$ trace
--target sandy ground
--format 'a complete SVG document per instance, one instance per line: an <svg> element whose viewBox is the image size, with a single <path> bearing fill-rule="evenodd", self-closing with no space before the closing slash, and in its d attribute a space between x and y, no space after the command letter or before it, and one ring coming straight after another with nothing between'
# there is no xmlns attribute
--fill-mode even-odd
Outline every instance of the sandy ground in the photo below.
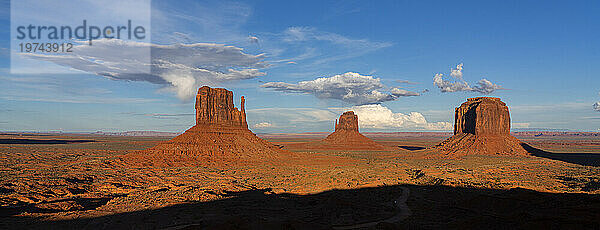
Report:
<svg viewBox="0 0 600 230"><path fill-rule="evenodd" d="M398 149L394 151L341 151L294 148L306 142L318 140L316 136L301 137L294 135L267 136L268 140L296 153L297 157L278 161L232 162L216 166L155 168L128 166L119 157L128 152L145 149L170 138L150 137L118 137L87 135L0 135L0 229L42 228L106 229L339 229L358 227L385 229L489 228L495 229L536 228L600 228L600 137L520 137L532 146L543 150L531 156L508 156L486 155L456 157L444 156L426 149L443 140L445 136L371 136L378 142ZM405 203L411 214L403 218L392 218L404 212L398 208L398 199L406 191L410 191Z"/></svg>

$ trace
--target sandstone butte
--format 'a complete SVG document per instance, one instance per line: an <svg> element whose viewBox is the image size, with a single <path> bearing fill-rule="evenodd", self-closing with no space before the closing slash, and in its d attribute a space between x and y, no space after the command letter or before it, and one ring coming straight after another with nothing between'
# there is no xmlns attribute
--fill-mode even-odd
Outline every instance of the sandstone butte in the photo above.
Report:
<svg viewBox="0 0 600 230"><path fill-rule="evenodd" d="M379 144L359 133L358 116L352 111L348 111L343 113L335 123L335 131L329 135L324 139L320 141L309 143L307 147L312 148L340 150L393 150L393 148Z"/></svg>
<svg viewBox="0 0 600 230"><path fill-rule="evenodd" d="M433 148L445 154L491 154L514 155L523 155L528 153L524 148L523 143L516 138L510 135L510 117L509 110L505 103L498 98L486 97L479 97L475 98L468 98L468 100L455 110L455 114L454 135Z"/></svg>
<svg viewBox="0 0 600 230"><path fill-rule="evenodd" d="M195 106L196 112L196 125L192 127L177 137L146 150L133 153L126 155L124 160L134 165L143 166L176 166L199 165L213 165L225 163L234 163L245 160L258 161L278 157L280 153L290 153L258 137L248 129L245 110L245 98L241 96L241 111L234 107L233 98L233 92L223 88L212 88L205 86L198 89Z"/></svg>

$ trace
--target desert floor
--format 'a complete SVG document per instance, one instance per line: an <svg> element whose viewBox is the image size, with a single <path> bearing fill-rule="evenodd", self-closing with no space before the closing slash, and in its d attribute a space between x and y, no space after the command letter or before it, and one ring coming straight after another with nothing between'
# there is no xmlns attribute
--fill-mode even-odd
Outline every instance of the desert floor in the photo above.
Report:
<svg viewBox="0 0 600 230"><path fill-rule="evenodd" d="M341 151L298 148L302 143L320 139L320 135L266 135L262 137L295 153L293 157L276 161L234 162L196 167L143 168L129 166L119 157L123 154L151 147L170 137L125 137L90 135L0 134L0 229L51 228L92 229L350 229L354 228L397 229L481 228L502 229L600 228L600 137L570 136L534 136L516 137L541 150L532 150L532 156L444 156L427 149L450 135L367 135L380 143L399 148L390 152Z"/></svg>

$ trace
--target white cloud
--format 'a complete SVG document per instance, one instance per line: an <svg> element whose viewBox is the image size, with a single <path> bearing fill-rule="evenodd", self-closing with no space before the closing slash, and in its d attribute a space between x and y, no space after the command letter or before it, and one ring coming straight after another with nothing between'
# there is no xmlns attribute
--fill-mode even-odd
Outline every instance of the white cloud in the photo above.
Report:
<svg viewBox="0 0 600 230"><path fill-rule="evenodd" d="M600 112L600 101L597 102L593 104L593 109L596 111Z"/></svg>
<svg viewBox="0 0 600 230"><path fill-rule="evenodd" d="M462 79L463 75L462 71L463 69L463 63L461 63L457 65L456 68L451 69L450 77L451 75L452 77Z"/></svg>
<svg viewBox="0 0 600 230"><path fill-rule="evenodd" d="M75 69L103 76L116 80L137 81L143 81L166 86L167 90L175 92L180 99L186 100L194 97L197 88L203 85L216 86L225 82L253 78L266 75L258 69L269 66L263 61L264 55L253 55L244 53L241 48L220 44L206 43L161 45L111 39L95 40L92 46L81 44L74 46L73 52L62 55L40 54L28 56L48 61ZM148 48L150 49L151 57L140 55Z"/></svg>
<svg viewBox="0 0 600 230"><path fill-rule="evenodd" d="M359 123L360 127L376 129L406 129L429 130L452 130L452 124L448 122L436 122L434 123L428 122L422 114L417 112L411 112L410 114L396 113L393 112L387 107L377 104L378 105L369 105L355 106L350 109L359 116Z"/></svg>
<svg viewBox="0 0 600 230"><path fill-rule="evenodd" d="M391 92L391 94L399 97L402 96L420 96L420 93L406 90L397 88L393 88L390 92Z"/></svg>
<svg viewBox="0 0 600 230"><path fill-rule="evenodd" d="M259 129L261 129L273 127L273 124L272 124L268 122L259 122L261 123L254 124L253 127Z"/></svg>
<svg viewBox="0 0 600 230"><path fill-rule="evenodd" d="M269 120L277 119L283 121L295 123L312 122L316 122L333 121L336 117L336 113L328 110L309 108L263 108L259 109L252 109L246 110L249 120L258 118L263 119L269 118Z"/></svg>
<svg viewBox="0 0 600 230"><path fill-rule="evenodd" d="M395 100L399 97L406 96L418 96L419 93L409 91L396 88L392 89L390 93L386 93L379 91L384 87L379 78L375 78L371 76L364 76L357 73L349 72L342 74L329 77L324 77L309 81L302 81L295 84L280 82L267 82L260 87L269 88L282 92L301 93L305 93L312 94L319 98L326 99L335 99L344 101L355 105L374 104Z"/></svg>
<svg viewBox="0 0 600 230"><path fill-rule="evenodd" d="M476 83L477 85L473 87L472 91L479 92L483 94L490 94L497 90L502 89L504 89L502 87L496 84L495 84L484 78L485 79L482 79Z"/></svg>
<svg viewBox="0 0 600 230"><path fill-rule="evenodd" d="M335 107L326 109L304 108L268 108L247 110L248 117L249 121L254 120L268 120L287 124L291 127L299 128L308 131L324 128L329 124L332 129L335 119L339 118L340 114L346 111L353 111L359 116L359 127L374 130L450 130L454 129L450 122L428 122L424 116L418 112L412 112L408 114L395 113L386 107L378 104L376 105L365 105L349 107ZM279 129L284 129L287 127L275 126ZM308 127L312 127L312 129L305 129Z"/></svg>
<svg viewBox="0 0 600 230"><path fill-rule="evenodd" d="M433 81L433 84L439 88L443 92L454 92L465 91L478 92L482 94L490 94L497 90L504 89L498 85L493 83L485 78L478 81L474 87L469 86L467 82L463 80L463 63L459 63L455 68L451 69L450 76L457 80L453 81L443 79L443 74L435 74Z"/></svg>

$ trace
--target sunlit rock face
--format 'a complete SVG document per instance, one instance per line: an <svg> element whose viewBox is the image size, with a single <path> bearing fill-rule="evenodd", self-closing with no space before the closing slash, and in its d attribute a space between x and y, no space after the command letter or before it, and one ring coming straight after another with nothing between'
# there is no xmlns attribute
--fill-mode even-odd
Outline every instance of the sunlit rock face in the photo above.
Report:
<svg viewBox="0 0 600 230"><path fill-rule="evenodd" d="M476 135L510 135L510 119L509 110L505 103L498 98L486 97L478 97L476 98L469 98L468 100L455 110L455 119L454 134L469 133Z"/></svg>
<svg viewBox="0 0 600 230"><path fill-rule="evenodd" d="M358 116L353 113L355 112L351 111L347 111L342 114L336 123L335 127L335 131L340 131L342 130L359 132L358 125Z"/></svg>
<svg viewBox="0 0 600 230"><path fill-rule="evenodd" d="M211 88L207 86L199 88L196 98L196 102L195 106L196 112L196 125L218 125L238 127L243 128L247 128L245 109L245 98L241 96L241 111L234 107L233 100L233 92L223 88Z"/></svg>
<svg viewBox="0 0 600 230"><path fill-rule="evenodd" d="M223 88L212 88L204 86L198 90L195 107L196 111L196 125L187 130L183 134L149 149L126 155L125 159L134 165L147 166L177 166L233 164L245 161L257 161L275 159L283 153L288 155L290 153L258 137L248 129L245 111L245 98L241 96L241 111L234 107L233 100L233 92Z"/></svg>
<svg viewBox="0 0 600 230"><path fill-rule="evenodd" d="M497 154L512 155L529 154L522 146L522 142L510 135L510 117L509 110L505 103L498 98L486 97L478 97L476 98L470 98L455 110L455 116L454 135L448 139L433 148L445 154Z"/></svg>

